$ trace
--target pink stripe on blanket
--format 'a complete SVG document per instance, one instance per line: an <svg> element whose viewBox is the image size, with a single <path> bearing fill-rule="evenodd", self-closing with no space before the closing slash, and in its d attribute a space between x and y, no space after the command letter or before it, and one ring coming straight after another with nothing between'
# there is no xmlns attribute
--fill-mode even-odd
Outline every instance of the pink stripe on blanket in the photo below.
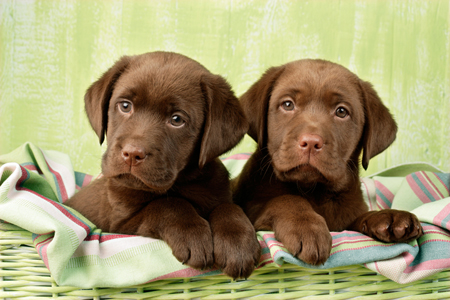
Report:
<svg viewBox="0 0 450 300"><path fill-rule="evenodd" d="M420 173L424 176L429 184L430 185L435 189L433 190L430 189L430 193L432 191L434 193L435 197L435 199L442 199L446 197L439 191L440 190L436 186L431 180L428 176L426 172L424 172ZM439 177L436 176L439 180L444 186L445 188L445 184L443 184ZM439 195L436 195L437 194Z"/></svg>
<svg viewBox="0 0 450 300"><path fill-rule="evenodd" d="M22 166L24 167L28 170L31 171L35 171L39 174L42 174L41 170L36 167L36 165L32 164L27 164Z"/></svg>
<svg viewBox="0 0 450 300"><path fill-rule="evenodd" d="M425 242L420 243L419 247L420 246L422 246L428 243L436 242L440 242L449 243L449 241L445 239L430 239L428 240L423 241Z"/></svg>
<svg viewBox="0 0 450 300"><path fill-rule="evenodd" d="M406 265L410 265L414 260L415 258L416 257L412 255L412 254L408 252L405 252L401 254L401 255L405 261L406 263ZM418 246L413 246L416 247Z"/></svg>
<svg viewBox="0 0 450 300"><path fill-rule="evenodd" d="M270 248L274 246L283 247L284 247L284 244L276 240L275 241L271 241L268 243L268 247Z"/></svg>
<svg viewBox="0 0 450 300"><path fill-rule="evenodd" d="M363 235L359 235L352 237L346 236L339 238L333 239L333 247L344 243L348 243L367 242L371 242L375 241L371 238L367 236Z"/></svg>
<svg viewBox="0 0 450 300"><path fill-rule="evenodd" d="M430 199L425 193L416 181L413 176L414 174L418 177L417 178L422 185L424 185L424 188L428 190L426 187L428 186L428 183L424 180L423 176L419 176L419 172L406 176L406 180L412 190L416 195L419 199L421 201L424 203L430 203L431 201Z"/></svg>
<svg viewBox="0 0 450 300"><path fill-rule="evenodd" d="M271 255L274 259L279 251L280 252L283 254L284 253L288 253L280 249L278 249L274 251ZM294 255L290 253L293 257Z"/></svg>
<svg viewBox="0 0 450 300"><path fill-rule="evenodd" d="M258 263L258 268L259 268L265 265L273 262L273 261L272 257L270 253L266 253L266 254L261 255L260 259Z"/></svg>
<svg viewBox="0 0 450 300"><path fill-rule="evenodd" d="M123 238L127 238L134 237L133 235L129 235L113 234L101 234L103 235L97 234L91 234L86 237L85 241L99 241L99 243L102 243L107 241L119 239Z"/></svg>
<svg viewBox="0 0 450 300"><path fill-rule="evenodd" d="M263 248L267 248L267 243L266 245L265 241L258 241L262 249Z"/></svg>
<svg viewBox="0 0 450 300"><path fill-rule="evenodd" d="M45 163L46 163L49 169L54 176L56 180L58 190L59 190L61 198L61 202L64 202L69 198L68 195L65 185L62 178L61 174L52 168L47 160L46 156L45 155L41 149L42 155L45 159Z"/></svg>
<svg viewBox="0 0 450 300"><path fill-rule="evenodd" d="M91 175L86 174L85 176L81 187L85 187L86 186L93 180L93 176Z"/></svg>
<svg viewBox="0 0 450 300"><path fill-rule="evenodd" d="M438 226L446 228L450 230L450 204L447 204L434 218L432 223Z"/></svg>
<svg viewBox="0 0 450 300"><path fill-rule="evenodd" d="M90 233L90 228L84 223L79 220L70 213L61 205L53 200L49 199L34 191L20 186L21 185L23 181L27 179L28 175L24 167L20 166L22 173L22 175L17 182L15 187L17 191L21 191L28 192L36 196L45 201L59 210L62 214L68 218L73 222L84 229L88 235L89 231Z"/></svg>
<svg viewBox="0 0 450 300"><path fill-rule="evenodd" d="M422 172L417 172L416 175L417 177L426 189L428 193L430 193L435 200L438 200L443 198L442 196L438 195L439 194L435 191L437 190L433 183L432 183L426 175L426 172Z"/></svg>
<svg viewBox="0 0 450 300"><path fill-rule="evenodd" d="M378 205L380 209L387 209L391 207L392 205L393 200L395 196L393 193L380 182L379 181L375 181L375 185L378 190L379 193L381 193L383 197L381 197L378 193L376 194L377 204ZM388 203L385 202L388 201Z"/></svg>
<svg viewBox="0 0 450 300"><path fill-rule="evenodd" d="M373 263L378 273L382 274L385 273L382 269L385 269L387 263L391 269L394 268L398 269L398 270L402 269L404 264L407 265L411 264L414 261L415 257L408 252L405 252L400 255L400 257L395 258L393 262L392 260L386 261L374 261ZM404 260L400 263L397 259L401 257ZM381 269L380 266L385 266ZM366 266L367 268L367 264L363 264Z"/></svg>
<svg viewBox="0 0 450 300"><path fill-rule="evenodd" d="M36 244L35 246L41 257L41 258L48 269L50 270L47 253L47 249L50 244L53 240L53 236L52 236Z"/></svg>
<svg viewBox="0 0 450 300"><path fill-rule="evenodd" d="M447 192L447 194L450 194L450 189L449 191L448 183L446 184L436 173L432 173L433 175L434 176L435 176L445 189Z"/></svg>
<svg viewBox="0 0 450 300"><path fill-rule="evenodd" d="M41 253L41 257L48 270L51 272L51 269L49 265L48 254L47 248L48 248L51 242L50 240L49 242L42 246L40 253Z"/></svg>
<svg viewBox="0 0 450 300"><path fill-rule="evenodd" d="M247 153L238 153L240 154L235 154L228 157L222 159L222 161L233 160L248 160L250 158L251 154Z"/></svg>
<svg viewBox="0 0 450 300"><path fill-rule="evenodd" d="M350 248L342 249L331 253L330 256L334 255L334 254L347 251L358 250L370 248L375 246L378 247L391 247L395 245L396 244L378 244L376 245L369 245L360 247Z"/></svg>
<svg viewBox="0 0 450 300"><path fill-rule="evenodd" d="M435 270L437 271L445 269L450 267L450 260L448 259L438 259L434 260L426 261L414 266L408 266L404 271L404 273L411 273L421 271Z"/></svg>
<svg viewBox="0 0 450 300"><path fill-rule="evenodd" d="M446 230L436 226L432 225L422 225L424 232L425 236L427 234L435 233L436 234L440 234L445 236L450 237L450 233Z"/></svg>
<svg viewBox="0 0 450 300"><path fill-rule="evenodd" d="M36 244L36 247L40 247L46 243L47 243L53 239L54 237L52 236Z"/></svg>

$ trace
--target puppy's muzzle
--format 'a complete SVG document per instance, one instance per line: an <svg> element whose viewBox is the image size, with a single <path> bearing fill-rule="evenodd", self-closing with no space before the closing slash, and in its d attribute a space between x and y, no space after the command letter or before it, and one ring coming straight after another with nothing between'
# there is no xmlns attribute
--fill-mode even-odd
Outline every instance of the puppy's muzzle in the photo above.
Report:
<svg viewBox="0 0 450 300"><path fill-rule="evenodd" d="M123 147L122 152L121 154L124 161L128 166L136 166L143 162L147 156L144 149L142 147L138 147L128 144Z"/></svg>

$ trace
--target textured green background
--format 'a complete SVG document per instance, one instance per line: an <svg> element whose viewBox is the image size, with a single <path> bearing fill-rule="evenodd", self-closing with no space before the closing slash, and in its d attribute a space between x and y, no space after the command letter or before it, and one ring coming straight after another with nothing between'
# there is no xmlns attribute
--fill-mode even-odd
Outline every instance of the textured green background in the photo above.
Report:
<svg viewBox="0 0 450 300"><path fill-rule="evenodd" d="M450 20L449 1L373 1L271 1L267 0L251 1L62 1L43 0L38 1L0 0L0 154L7 153L26 141L30 141L45 149L54 149L68 153L73 160L75 169L98 174L102 150L83 112L83 97L85 89L123 54L136 54L157 50L167 50L179 52L196 59L213 72L221 74L231 83L237 95L241 95L268 67L303 58L323 58L343 64L364 79L372 82L384 101L394 114L400 128L396 142L389 150L370 162L368 174L396 164L415 161L427 161L449 172L450 166ZM248 137L233 152L252 151L254 145Z"/></svg>

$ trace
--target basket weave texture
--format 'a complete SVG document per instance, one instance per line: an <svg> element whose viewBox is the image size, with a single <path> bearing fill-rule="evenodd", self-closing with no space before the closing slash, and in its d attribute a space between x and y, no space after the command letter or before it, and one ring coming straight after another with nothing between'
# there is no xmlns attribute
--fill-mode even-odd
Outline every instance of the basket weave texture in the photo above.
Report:
<svg viewBox="0 0 450 300"><path fill-rule="evenodd" d="M398 284L360 265L321 270L309 269L285 263L282 267L267 265L255 271L248 280L236 281L222 275L176 279L165 279L138 286L132 286L124 288L108 288L80 289L76 287L58 286L52 278L33 245L30 232L25 231L0 231L0 299L7 299L25 298L30 299L190 299L421 299L450 299L450 268L427 278L408 284Z"/></svg>

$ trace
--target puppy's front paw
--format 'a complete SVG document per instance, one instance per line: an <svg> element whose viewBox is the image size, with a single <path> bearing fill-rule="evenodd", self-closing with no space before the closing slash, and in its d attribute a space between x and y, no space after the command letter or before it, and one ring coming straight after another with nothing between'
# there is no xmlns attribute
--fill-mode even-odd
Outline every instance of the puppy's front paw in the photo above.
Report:
<svg viewBox="0 0 450 300"><path fill-rule="evenodd" d="M385 242L409 242L418 238L424 234L420 222L416 216L410 212L391 209L385 209L385 210L369 212L366 218L364 218L361 224L361 232L375 239Z"/></svg>
<svg viewBox="0 0 450 300"><path fill-rule="evenodd" d="M242 231L231 233L233 232L215 232L214 237L214 257L216 266L222 269L223 273L235 279L240 278L245 279L249 277L259 262L261 254L261 248L252 225L249 222L249 227L247 231L242 227Z"/></svg>
<svg viewBox="0 0 450 300"><path fill-rule="evenodd" d="M307 216L306 215L304 220L295 222L286 222L275 228L275 235L277 239L282 242L289 252L306 263L313 265L319 265L325 263L330 255L332 244L332 238L325 221L320 215L314 213Z"/></svg>
<svg viewBox="0 0 450 300"><path fill-rule="evenodd" d="M211 230L208 222L203 219L198 220L192 220L189 222L184 222L176 228L172 228L165 240L171 248L174 256L182 263L197 269L203 269L212 267L214 263L213 250L213 243Z"/></svg>

